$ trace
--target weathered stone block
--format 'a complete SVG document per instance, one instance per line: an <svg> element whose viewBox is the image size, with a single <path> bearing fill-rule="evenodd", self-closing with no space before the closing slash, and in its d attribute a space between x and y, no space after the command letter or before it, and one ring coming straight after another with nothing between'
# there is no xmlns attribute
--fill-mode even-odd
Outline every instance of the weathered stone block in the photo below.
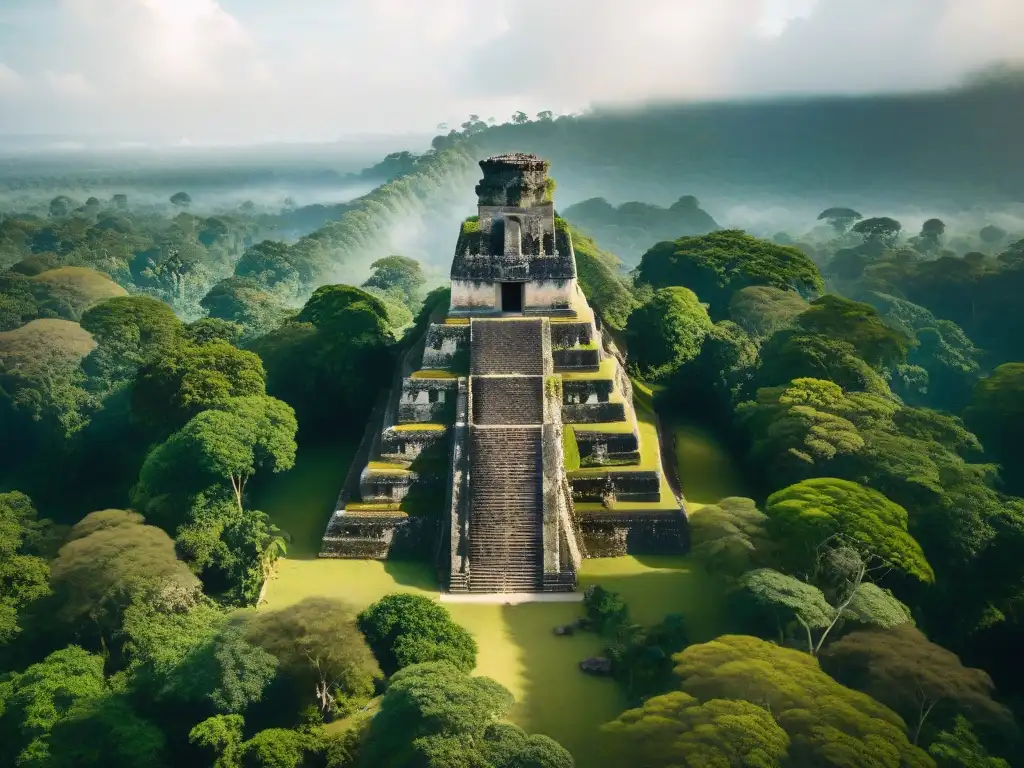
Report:
<svg viewBox="0 0 1024 768"><path fill-rule="evenodd" d="M552 353L555 371L588 370L598 370L600 365L600 350L596 348L591 349L587 348L582 349L575 348L571 349L553 349Z"/></svg>
<svg viewBox="0 0 1024 768"><path fill-rule="evenodd" d="M618 422L626 420L626 413L625 404L621 402L595 402L597 403L573 404L563 404L561 411L563 422L573 424Z"/></svg>

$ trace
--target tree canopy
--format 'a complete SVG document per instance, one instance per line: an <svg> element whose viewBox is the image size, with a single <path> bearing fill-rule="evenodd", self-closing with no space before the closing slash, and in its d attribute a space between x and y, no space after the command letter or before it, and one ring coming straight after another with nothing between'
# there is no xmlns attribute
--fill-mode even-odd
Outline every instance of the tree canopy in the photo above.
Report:
<svg viewBox="0 0 1024 768"><path fill-rule="evenodd" d="M706 310L691 290L681 287L671 287L658 290L649 301L632 311L626 324L626 336L631 358L650 379L665 378L681 365L696 357L700 351L702 343L712 326Z"/></svg>
<svg viewBox="0 0 1024 768"><path fill-rule="evenodd" d="M385 673L392 674L403 667L424 662L445 661L462 670L471 671L476 663L477 644L465 629L455 623L442 605L424 596L402 593L395 593L383 597L359 614L358 625Z"/></svg>
<svg viewBox="0 0 1024 768"><path fill-rule="evenodd" d="M794 573L808 573L813 564L810 557L837 536L860 550L863 555L876 558L907 575L924 582L932 582L935 576L917 541L907 532L907 513L905 509L874 490L850 481L833 478L811 478L771 494L765 506L769 533L779 545Z"/></svg>
<svg viewBox="0 0 1024 768"><path fill-rule="evenodd" d="M795 289L809 294L823 291L823 282L816 266L804 253L793 247L780 245L753 237L738 230L727 230L696 237L686 237L657 244L645 253L637 270L637 282L655 287L685 286L694 291L701 300L709 303L712 317L719 320L725 315L732 295L743 288L754 285L766 285L782 289Z"/></svg>

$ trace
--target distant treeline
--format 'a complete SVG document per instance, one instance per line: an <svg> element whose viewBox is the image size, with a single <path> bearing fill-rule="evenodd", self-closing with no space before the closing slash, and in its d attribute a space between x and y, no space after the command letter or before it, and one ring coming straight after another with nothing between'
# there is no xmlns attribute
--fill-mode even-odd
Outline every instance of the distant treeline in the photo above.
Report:
<svg viewBox="0 0 1024 768"><path fill-rule="evenodd" d="M928 93L845 97L824 97L656 106L634 111L599 110L585 116L566 116L492 126L472 121L468 132L482 155L508 149L538 153L551 161L554 168L571 168L589 185L607 189L609 182L628 176L631 184L642 178L666 180L673 189L695 189L697 184L807 194L850 192L891 196L893 189L927 191L970 202L979 197L1024 200L1024 154L1020 150L1020 138L1024 133L1024 79L1009 79L974 84L960 89ZM465 135L465 130L436 138L433 146L442 146Z"/></svg>

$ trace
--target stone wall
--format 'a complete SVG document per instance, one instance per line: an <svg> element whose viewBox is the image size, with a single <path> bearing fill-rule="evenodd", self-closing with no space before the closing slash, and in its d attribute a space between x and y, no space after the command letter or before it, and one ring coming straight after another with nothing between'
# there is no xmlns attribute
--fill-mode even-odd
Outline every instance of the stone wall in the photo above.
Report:
<svg viewBox="0 0 1024 768"><path fill-rule="evenodd" d="M451 423L454 416L454 404L457 380L449 379L407 378L403 380L402 392L398 407L398 418L399 422L440 423Z"/></svg>
<svg viewBox="0 0 1024 768"><path fill-rule="evenodd" d="M427 450L446 440L450 429L397 429L393 427L388 427L383 431L380 449L381 457L386 460L411 461Z"/></svg>
<svg viewBox="0 0 1024 768"><path fill-rule="evenodd" d="M598 502L606 493L613 493L619 501L638 502L656 502L660 500L660 476L656 470L642 471L618 471L610 468L604 475L590 477L578 477L572 479L573 497L575 502Z"/></svg>
<svg viewBox="0 0 1024 768"><path fill-rule="evenodd" d="M449 369L458 364L461 358L465 358L468 354L470 338L470 329L468 324L455 324L433 323L428 329L425 341L422 362L422 367L426 369Z"/></svg>
<svg viewBox="0 0 1024 768"><path fill-rule="evenodd" d="M528 206L544 203L549 163L538 156L521 153L502 154L478 162L484 175L475 189L480 205L501 205Z"/></svg>
<svg viewBox="0 0 1024 768"><path fill-rule="evenodd" d="M576 279L554 279L552 280L536 280L525 283L524 294L524 311L544 311L550 309L569 309L576 291Z"/></svg>
<svg viewBox="0 0 1024 768"><path fill-rule="evenodd" d="M374 501L399 501L407 495L411 485L420 479L416 473L410 472L383 472L366 467L361 473L359 488L360 499L365 502Z"/></svg>
<svg viewBox="0 0 1024 768"><path fill-rule="evenodd" d="M556 349L562 349L591 344L594 340L594 327L592 323L586 322L560 322L552 323L551 330L552 346Z"/></svg>
<svg viewBox="0 0 1024 768"><path fill-rule="evenodd" d="M660 555L683 554L688 550L688 532L685 516L682 512L664 512L635 514L623 513L605 513L583 516L580 525L588 557L612 557L626 555Z"/></svg>
<svg viewBox="0 0 1024 768"><path fill-rule="evenodd" d="M610 395L615 390L614 383L611 379L581 379L577 380L563 380L564 404L574 404L608 402ZM556 328L556 324L552 324L552 329Z"/></svg>
<svg viewBox="0 0 1024 768"><path fill-rule="evenodd" d="M451 282L451 300L450 307L451 311L498 311L501 305L500 286L491 279L485 278L479 280L457 279L453 278Z"/></svg>
<svg viewBox="0 0 1024 768"><path fill-rule="evenodd" d="M626 411L624 403L620 402L596 402L598 403L568 404L562 406L562 418L564 422L576 424L585 423L602 423L622 421L626 419Z"/></svg>
<svg viewBox="0 0 1024 768"><path fill-rule="evenodd" d="M591 349L553 349L553 362L556 370L598 370L600 365L600 349L595 348Z"/></svg>
<svg viewBox="0 0 1024 768"><path fill-rule="evenodd" d="M350 559L419 559L430 556L433 552L437 530L436 518L408 517L400 514L376 515L372 513L344 514L338 512L332 520L324 539L320 557Z"/></svg>

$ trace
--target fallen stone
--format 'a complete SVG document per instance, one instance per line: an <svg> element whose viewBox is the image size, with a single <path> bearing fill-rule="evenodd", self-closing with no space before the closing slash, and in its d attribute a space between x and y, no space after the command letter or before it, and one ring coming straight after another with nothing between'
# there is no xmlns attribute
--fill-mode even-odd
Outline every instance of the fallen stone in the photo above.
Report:
<svg viewBox="0 0 1024 768"><path fill-rule="evenodd" d="M603 657L598 657L594 656L580 662L579 666L582 671L589 674L598 675L607 675L611 674L612 668L612 663L610 659Z"/></svg>
<svg viewBox="0 0 1024 768"><path fill-rule="evenodd" d="M573 625L560 625L555 627L553 631L555 635L564 636L573 635Z"/></svg>

